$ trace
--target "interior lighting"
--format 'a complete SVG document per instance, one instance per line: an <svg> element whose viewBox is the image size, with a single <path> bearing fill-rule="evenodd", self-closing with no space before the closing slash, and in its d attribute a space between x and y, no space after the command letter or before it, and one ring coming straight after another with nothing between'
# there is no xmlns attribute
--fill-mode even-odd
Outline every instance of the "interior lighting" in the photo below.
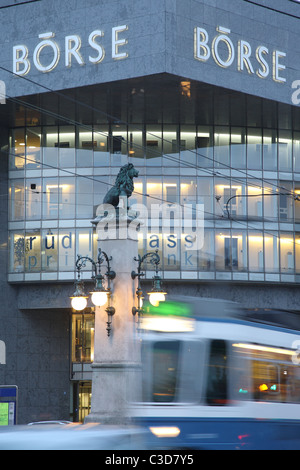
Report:
<svg viewBox="0 0 300 470"><path fill-rule="evenodd" d="M268 352L278 354L284 354L293 356L295 353L295 351L282 348L269 347L267 346L253 344L241 343L235 343L231 345L234 347L256 351Z"/></svg>

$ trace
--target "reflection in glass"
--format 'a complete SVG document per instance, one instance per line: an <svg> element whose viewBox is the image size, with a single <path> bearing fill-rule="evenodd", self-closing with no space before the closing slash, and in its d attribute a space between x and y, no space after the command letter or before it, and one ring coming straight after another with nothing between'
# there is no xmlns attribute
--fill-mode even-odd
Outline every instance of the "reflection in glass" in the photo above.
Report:
<svg viewBox="0 0 300 470"><path fill-rule="evenodd" d="M292 233L285 233L280 235L280 262L281 272L284 273L289 273L293 272L294 268L294 237Z"/></svg>
<svg viewBox="0 0 300 470"><path fill-rule="evenodd" d="M234 168L246 168L246 144L245 146L246 138L246 129L238 127L232 127L231 130L230 142L231 144L230 151L231 149L231 166Z"/></svg>
<svg viewBox="0 0 300 470"><path fill-rule="evenodd" d="M279 170L284 171L292 171L292 135L291 131L281 130L279 130L278 141L278 148L279 166Z"/></svg>
<svg viewBox="0 0 300 470"><path fill-rule="evenodd" d="M25 272L31 273L36 272L41 272L41 233L37 230L30 232L26 232L25 237Z"/></svg>
<svg viewBox="0 0 300 470"><path fill-rule="evenodd" d="M94 152L94 166L96 167L109 166L109 151L108 147L109 135L109 129L107 125L95 125L93 134Z"/></svg>
<svg viewBox="0 0 300 470"><path fill-rule="evenodd" d="M59 148L59 166L62 168L75 167L75 126L61 126L59 129L59 141L55 143L55 147Z"/></svg>
<svg viewBox="0 0 300 470"><path fill-rule="evenodd" d="M47 272L58 271L58 231L53 229L42 230L42 255L41 259L42 263L42 271Z"/></svg>
<svg viewBox="0 0 300 470"><path fill-rule="evenodd" d="M41 127L31 127L27 128L26 137L26 169L34 169L41 168Z"/></svg>
<svg viewBox="0 0 300 470"><path fill-rule="evenodd" d="M225 168L229 166L229 143L230 139L229 128L222 126L215 126L214 141L214 154L215 166L221 168Z"/></svg>
<svg viewBox="0 0 300 470"><path fill-rule="evenodd" d="M272 233L268 231L268 233L265 233L264 240L265 267L265 271L270 273L274 272L278 272L279 268L279 243L278 232Z"/></svg>
<svg viewBox="0 0 300 470"><path fill-rule="evenodd" d="M26 220L36 220L41 219L41 180L38 178L27 178L26 183L26 195L25 193L26 199Z"/></svg>
<svg viewBox="0 0 300 470"><path fill-rule="evenodd" d="M162 166L162 127L159 125L147 125L146 128L146 166Z"/></svg>
<svg viewBox="0 0 300 470"><path fill-rule="evenodd" d="M248 128L247 141L247 167L250 169L262 169L262 130L258 128Z"/></svg>
<svg viewBox="0 0 300 470"><path fill-rule="evenodd" d="M43 159L44 169L51 169L59 167L58 166L58 126L48 126L43 128L43 140L44 144L43 153Z"/></svg>
<svg viewBox="0 0 300 470"><path fill-rule="evenodd" d="M249 264L249 270L251 271L262 272L264 268L264 264L263 241L263 237L261 232L249 232L248 239Z"/></svg>
<svg viewBox="0 0 300 470"><path fill-rule="evenodd" d="M94 132L79 128L78 135L78 147L76 151L76 163L77 167L93 167L93 151L96 146L97 142L93 140L93 133Z"/></svg>
<svg viewBox="0 0 300 470"><path fill-rule="evenodd" d="M58 197L59 195L59 219L71 219L75 218L75 178L69 177L59 178Z"/></svg>
<svg viewBox="0 0 300 470"><path fill-rule="evenodd" d="M161 403L174 401L175 397L177 383L178 369L179 349L180 345L179 341L171 341L163 342L154 343L153 350L153 381L152 398L154 402L161 402Z"/></svg>
<svg viewBox="0 0 300 470"><path fill-rule="evenodd" d="M263 132L263 166L265 170L269 170L276 171L277 169L277 131L274 129L264 129Z"/></svg>
<svg viewBox="0 0 300 470"><path fill-rule="evenodd" d="M24 184L24 180L18 180L12 180L10 184L9 193L9 199L10 197L9 206L9 220L23 220L25 215L25 207Z"/></svg>
<svg viewBox="0 0 300 470"><path fill-rule="evenodd" d="M94 358L94 338L95 318L95 314L72 314L72 362L93 362Z"/></svg>

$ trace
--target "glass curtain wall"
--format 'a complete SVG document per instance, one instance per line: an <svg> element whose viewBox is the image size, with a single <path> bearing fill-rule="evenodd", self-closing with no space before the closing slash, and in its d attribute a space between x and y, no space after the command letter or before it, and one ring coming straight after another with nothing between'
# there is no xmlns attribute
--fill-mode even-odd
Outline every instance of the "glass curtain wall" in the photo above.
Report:
<svg viewBox="0 0 300 470"><path fill-rule="evenodd" d="M9 192L10 252L10 273L72 272L76 253L93 254L96 244L90 222L107 191L114 182L119 167L131 161L140 171L130 203L144 204L148 217L148 232L139 242L140 252L158 249L162 259L162 268L165 274L185 272L186 278L211 278L221 271L227 279L246 279L244 274L257 273L260 280L268 279L279 280L281 275L292 282L300 269L299 241L300 227L300 134L299 119L293 118L294 130L291 125L292 119L281 120L277 104L237 94L229 95L224 91L198 84L182 82L158 89L161 100L155 101L155 87L133 88L120 93L120 109L115 110L123 118L109 123L95 117L90 125L52 123L33 125L25 124L10 131L10 185ZM285 113L291 115L296 111L290 107Z"/></svg>

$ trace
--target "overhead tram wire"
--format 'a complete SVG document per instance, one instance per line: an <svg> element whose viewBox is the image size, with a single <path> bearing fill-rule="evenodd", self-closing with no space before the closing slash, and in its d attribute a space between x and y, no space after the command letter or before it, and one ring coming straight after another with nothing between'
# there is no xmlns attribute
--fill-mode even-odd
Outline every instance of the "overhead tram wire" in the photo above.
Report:
<svg viewBox="0 0 300 470"><path fill-rule="evenodd" d="M232 177L226 176L219 172L215 170L200 167L189 162L183 162L175 157L164 153L164 158L169 160L174 161L179 164L183 164L188 167L194 169L198 169L204 172L208 173L209 176L213 176L222 177L223 179L227 179L231 182L233 180L242 184L246 181L240 179L236 177ZM43 110L39 107L29 104L18 99L12 98L8 98L24 106L28 105L29 108L37 110L46 114L56 119L61 119L71 124L79 126L90 131L94 130L90 126L84 125L76 121L68 119L64 116L48 111ZM104 181L89 176L83 175L79 175L69 170L62 169L62 168L51 165L46 165L54 169L59 170L63 172L67 172L75 176L85 178L105 184L113 186L113 185ZM135 190L133 193L141 196L145 196L151 199L159 200L162 202L168 203L168 201L162 199L157 197L152 196L146 193L141 193ZM218 218L223 216L212 213L206 212L209 215L214 218L216 217ZM145 152L145 147L134 144L134 147L141 149ZM95 133L107 137L107 135L98 131ZM248 186L252 186L257 189L257 186L248 182ZM291 197L295 198L295 193L290 193ZM284 188L273 185L277 188L282 190ZM124 139L125 143L130 143L128 140ZM284 191L288 191L285 187ZM193 208L194 212L197 209ZM36 163L33 160L32 163ZM225 213L224 209L222 213ZM26 160L26 157L23 158Z"/></svg>
<svg viewBox="0 0 300 470"><path fill-rule="evenodd" d="M39 2L42 0L25 0L21 2L20 2L16 4L16 3L10 5L0 6L0 10L10 8L33 3Z"/></svg>
<svg viewBox="0 0 300 470"><path fill-rule="evenodd" d="M248 179L247 185L257 188L257 185L248 180L258 180L259 184L263 182L279 190L289 191L288 189L273 183L270 181L248 173L240 169L235 169L229 165L221 163L226 168L214 169L204 168L189 162L182 161L173 155L163 154L163 158L193 169L200 170L210 176L220 177L229 181L235 181L243 184L246 181L240 179L236 176L232 176L224 175L220 170L234 170L246 175ZM50 116L88 130L89 131L102 136L107 137L107 134L100 131L94 131L93 127L81 123L56 113L50 111L46 111L40 107L31 104L17 98L7 97L12 101ZM191 149L187 151L197 156L200 156L214 162L214 159ZM145 152L145 146L136 144L133 144L124 138L123 142L133 146L135 148L143 150ZM167 143L170 144L171 142L156 135L149 133L150 135ZM294 198L299 197L290 191L290 196ZM123 124L129 125L130 124L122 121ZM100 111L103 115L110 116ZM94 110L99 111L94 108Z"/></svg>
<svg viewBox="0 0 300 470"><path fill-rule="evenodd" d="M231 220L247 229L251 229L257 231L257 227L253 227L248 222L235 219L231 216L230 219L223 218L225 212L223 209L223 215L217 215L214 213L192 207L191 209L197 212L198 210L202 213L210 216L214 219L224 220ZM49 168L58 170L62 172L67 173L73 176L84 178L97 182L99 182L112 187L114 186L114 184L85 175L80 175L70 170L66 169L62 169L56 166L39 162L43 166L45 166ZM161 202L165 203L170 204L170 202L160 197L155 196L151 196L147 194L138 192L139 191L134 191L134 193L141 196L145 196L148 198ZM12 155L18 156L18 157L36 164L35 160L28 159L28 157L10 153ZM268 233L276 238L280 239L280 237L271 232L264 230L264 233ZM178 205L184 209L184 205L179 203ZM294 244L295 246L295 242L291 242ZM278 193L274 195L279 195Z"/></svg>
<svg viewBox="0 0 300 470"><path fill-rule="evenodd" d="M62 172L70 174L73 176L85 178L93 181L100 182L109 186L114 186L114 184L104 181L85 175L80 175L70 170L60 168L54 165L46 164L43 162L38 162L43 166L45 166L49 168L58 170ZM257 227L253 227L247 222L240 221L233 218L229 219L224 219L224 215L220 215L218 216L214 213L206 211L200 210L204 214L207 214L211 216L220 220L231 220L247 229L251 229L257 231ZM143 196L165 203L170 204L170 202L162 198L155 196L150 196L150 195L134 191L134 193ZM4 152L2 153L7 153L9 155L13 155L33 163L36 163L36 160L32 160L25 156L21 156L17 154L14 154L8 151ZM273 234L275 233L264 230L264 232L280 240L280 236ZM199 209L192 207L191 210L195 211L199 210ZM184 205L178 204L179 206L184 208ZM292 240L292 242L295 247L296 243Z"/></svg>
<svg viewBox="0 0 300 470"><path fill-rule="evenodd" d="M234 180L245 183L236 177L224 175L216 170L205 169L203 168L188 162L183 162L173 156L164 153L164 158L171 160L184 165L190 168L197 169L205 172L212 176L217 176L230 181ZM21 77L51 92L67 99L76 104L84 106L92 110L100 113L106 117L124 124L129 125L129 123L118 119L91 106L67 96L60 92L54 91L47 87L25 77ZM94 129L89 126L85 126L82 124L60 115L46 111L39 107L32 105L29 103L10 97L9 99L22 104L32 109L35 109L43 113L54 116L65 121L71 122L75 125L86 128L90 131ZM263 178L256 177L242 170L237 170L226 164L221 164L227 169L236 170L247 176L247 178L256 179L260 182L265 182L269 185L273 186L278 189L288 191L287 189L277 185ZM188 151L194 154L201 156L213 162L215 160L211 158L193 151L192 149ZM166 139L164 139L154 134L148 133L163 142L171 143ZM11 74L15 75L14 73L5 68L0 66L0 68ZM296 196L293 192L289 192L291 197L296 198ZM144 150L145 152L145 146L138 146ZM102 135L106 135L102 133L98 131L96 132ZM148 197L152 197L147 194L142 194ZM136 128L137 130L142 131L140 128ZM65 170L58 168L62 171L66 171ZM137 147L137 143L133 145ZM102 181L102 183L107 184L107 183ZM129 142L124 139L128 144Z"/></svg>
<svg viewBox="0 0 300 470"><path fill-rule="evenodd" d="M246 3L254 5L268 10L274 12L282 14L290 17L296 19L300 19L300 16L295 15L291 13L286 12L281 10L279 10L273 7L267 6L269 5L260 4L256 2L253 0L241 0L244 1ZM289 0L290 2L295 3L299 3L299 1Z"/></svg>
<svg viewBox="0 0 300 470"><path fill-rule="evenodd" d="M207 214L211 216L220 220L230 220L246 228L246 229L250 229L254 231L262 231L256 227L251 226L248 222L245 222L235 219L232 217L229 219L225 219L223 215L216 216L216 214L201 210L202 214ZM82 177L95 181L101 182L109 186L114 186L113 184L97 180L97 179L85 175ZM264 233L270 235L275 238L277 238L280 242L280 236L271 231L265 230L264 229ZM150 196L153 199L164 203L171 204L170 202L161 198L154 196ZM67 170L60 170L69 173L76 176L81 177L81 175L78 175L71 171ZM57 169L58 168L47 164L41 164L49 167L53 169ZM296 247L296 242L292 240L291 242ZM149 195L141 193L136 193L145 196ZM199 210L193 207L191 209L196 211ZM179 206L184 208L184 205L178 204ZM20 157L18 154L18 157L25 159L27 157ZM28 160L36 163L36 160ZM232 228L231 228L231 230L237 230Z"/></svg>
<svg viewBox="0 0 300 470"><path fill-rule="evenodd" d="M95 178L84 175L79 175L69 170L62 169L56 166L46 165L55 169L72 174L73 176L84 177L91 180L100 182L109 186L113 186L113 184L105 182ZM134 193L141 196L145 196L148 198L160 201L160 202L169 203L168 201L163 199L156 196L151 196L145 193L140 193L134 190ZM211 217L219 219L224 220L224 215L220 215L206 211L201 211L202 213L207 214ZM77 123L74 121L67 120L79 126L86 127L91 131L91 128L88 126L81 125L81 123ZM50 113L46 112L56 118L58 117L66 120L66 118L60 115L56 115L55 113ZM247 228L247 225L241 221L235 220L235 222ZM169 156L165 155L165 158L175 160L179 163L179 160ZM226 177L221 174L222 178L230 180L234 178ZM296 194L292 193L289 195L295 199L295 195ZM251 227L248 223L248 228L256 229L255 227ZM195 168L195 165L191 164L190 163L190 167ZM193 207L192 210L195 211L200 210ZM286 188L279 187L286 191ZM223 210L222 208L223 214L225 214L224 208ZM178 204L182 207L185 207L181 204ZM188 162L184 162L189 166ZM244 183L244 181L239 180L239 181ZM145 147L139 146L143 149ZM215 174L214 170L211 171ZM202 170L202 168L196 167ZM235 180L238 181L237 177ZM103 134L100 132L101 136ZM255 188L258 186L254 186ZM23 158L26 159L26 157ZM35 161L32 162L35 163Z"/></svg>
<svg viewBox="0 0 300 470"><path fill-rule="evenodd" d="M77 100L66 95L61 92L53 90L52 89L32 80L27 77L21 76L21 78L25 79L33 84L42 88L74 103L88 108L92 110L102 114L119 123L129 125L129 123L123 121L91 106ZM221 177L230 181L234 180L237 181L237 178L224 175L216 170L205 169L196 165L192 164L188 162L183 162L173 156L168 156L164 154L164 158L168 158L179 163L194 169L199 169L202 171L210 172L211 170L210 176L216 176ZM287 189L280 186L274 184L264 178L256 177L240 169L236 169L226 164L222 163L223 166L228 169L237 171L241 173L246 175L246 177L252 179L256 179L260 182L264 182L275 187L280 190L285 189L283 190L287 191ZM89 179L103 183L109 186L113 186L114 185L91 177L76 174L64 169L60 169L59 167L51 167L61 171L72 174L79 177L85 177ZM298 19L300 18L290 14L267 7L263 5L258 4L250 0L243 0L243 1L254 4L257 6L266 8L290 16L292 16ZM163 202L169 202L154 196L149 196L148 194L140 193L135 191L135 193L144 196ZM189 152L193 153L214 162L214 159L201 154L190 149ZM161 137L154 134L148 133L161 141L170 143L165 139ZM17 75L11 71L0 65L0 69L4 70L4 71L13 75ZM257 227L252 227L247 224L246 227L257 231ZM72 122L67 117L60 116L63 120ZM230 219L233 220L237 223L244 225L241 221L235 220L232 218ZM292 192L288 193L291 197L295 198L295 194ZM215 214L204 212L216 218ZM25 106L31 107L26 101ZM84 126L81 123L76 124L82 127ZM270 233L277 238L281 237L274 235L274 233ZM45 110L40 109L41 112L45 113ZM8 98L12 100L17 100L14 98ZM142 131L142 129L136 128L137 130ZM43 164L41 161L40 163L42 166ZM268 233L267 230L263 232ZM242 181L244 184L244 180L239 180ZM33 162L36 163L35 159ZM11 156L13 154L10 152ZM221 219L224 218L220 216ZM27 158L28 161L28 157L23 157Z"/></svg>
<svg viewBox="0 0 300 470"><path fill-rule="evenodd" d="M95 111L112 120L112 122L117 122L120 124L129 125L129 123L96 108L78 100L68 96L61 92L53 90L50 88L24 76L21 77L25 80L50 92L70 101L74 104L82 106L93 111ZM233 170L238 172L253 180L254 178L260 182L264 182L280 190L282 189L282 187L270 182L269 180L252 175L241 169L236 169L229 165L222 163L223 169ZM173 161L178 161L178 163L184 163L191 168L199 169L202 171L209 171L213 172L212 176L218 176L230 180L237 177L231 177L221 174L217 175L217 170L211 170L203 168L193 164L188 165L187 162L182 162L175 157L164 154L165 158L169 159L173 158ZM207 159L214 162L214 159L189 149L189 152ZM148 134L164 142L171 143L170 141L148 131ZM0 66L0 69L15 76L16 74L3 66ZM58 115L58 117L75 123L68 118ZM143 129L135 127L136 130L143 132ZM42 112L46 112L37 106L35 109L39 109ZM82 123L77 123L78 126L84 127ZM16 98L9 97L10 100L15 100ZM24 105L30 105L26 102L23 102ZM294 193L291 192L291 196L295 197ZM288 191L285 187L284 191ZM91 127L85 126L88 127L91 131ZM141 148L145 149L142 145ZM30 106L34 108L34 105ZM20 76L16 76L20 78Z"/></svg>
<svg viewBox="0 0 300 470"><path fill-rule="evenodd" d="M80 178L84 178L95 182L99 182L112 187L115 185L106 181L103 181L87 175L81 175L74 172L70 170L65 169L61 169L57 167L52 165L39 162L43 166L45 166L49 168L58 170L62 172L67 173L73 176ZM163 203L172 204L171 202L162 198L155 196L151 196L147 194L138 192L139 191L134 191L133 193L153 199ZM36 160L31 159L26 156L21 156L18 154L14 154L8 151L3 151L2 149L2 153L5 153L9 155L17 156L22 159L29 161L29 162L36 163ZM195 208L190 208L195 211L199 210L201 213L209 215L215 217L215 214L210 212ZM180 207L184 208L183 204L177 203ZM223 215L218 217L223 220Z"/></svg>
<svg viewBox="0 0 300 470"><path fill-rule="evenodd" d="M114 122L128 126L129 123L96 108L78 100L70 97L58 91L53 90L26 77L20 76L24 79L53 93L70 101L74 104L80 105L97 112L110 119ZM202 171L211 172L213 176L218 176L229 180L233 179L237 180L237 177L230 177L222 174L215 170L205 169L191 163L181 161L175 157L164 153L164 158L171 159L181 164L182 163L191 168L199 169ZM246 175L247 178L256 179L260 182L264 182L279 189L283 188L263 178L257 177L246 172L241 169L236 169L222 162L223 169L228 169L240 172L242 174ZM60 119L62 118L79 126L88 128L90 131L92 128L84 125L75 121L60 115L55 115ZM190 149L189 152L207 159L214 162L214 159L194 151ZM163 142L172 143L169 141L148 131L148 134ZM42 108L31 105L27 102L23 102L23 105L39 110L41 112L45 112ZM16 75L11 71L1 66L0 68L13 75ZM136 130L143 132L143 129L135 127ZM141 148L145 151L145 146L138 146ZM106 135L98 131L96 132L102 135ZM290 193L292 197L295 197L294 193ZM8 99L14 100L16 99L11 97ZM284 191L288 191L285 187ZM128 144L129 142L124 139ZM138 148L137 144L134 145Z"/></svg>

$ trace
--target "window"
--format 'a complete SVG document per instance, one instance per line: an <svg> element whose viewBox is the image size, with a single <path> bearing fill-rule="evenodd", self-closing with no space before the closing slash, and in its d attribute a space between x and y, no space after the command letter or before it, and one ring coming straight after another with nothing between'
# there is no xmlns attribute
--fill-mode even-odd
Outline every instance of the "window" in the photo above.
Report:
<svg viewBox="0 0 300 470"><path fill-rule="evenodd" d="M91 410L92 385L92 381L83 381L85 382L79 381L81 382L73 382L73 418L74 422L84 422L85 417L90 414Z"/></svg>
<svg viewBox="0 0 300 470"><path fill-rule="evenodd" d="M214 236L214 232L211 230L204 230L204 242L202 250L199 250L198 255L198 259L199 269L202 271L211 271L215 269L215 258L214 253L215 247Z"/></svg>
<svg viewBox="0 0 300 470"><path fill-rule="evenodd" d="M169 125L165 124L163 127L163 153L167 156L163 158L163 166L177 166L177 162L179 158L179 149L180 151L179 142L179 135L177 126ZM192 152L190 161L193 163L196 161L195 154L193 156Z"/></svg>
<svg viewBox="0 0 300 470"><path fill-rule="evenodd" d="M252 186L252 181L248 188L247 187L248 191L248 214L249 216L260 217L260 219L263 215L263 196L262 198L263 191L262 187L256 186Z"/></svg>
<svg viewBox="0 0 300 470"><path fill-rule="evenodd" d="M26 220L36 220L41 219L41 180L37 178L28 178L26 181Z"/></svg>
<svg viewBox="0 0 300 470"><path fill-rule="evenodd" d="M162 127L157 125L149 125L146 129L146 159L147 157L146 164L148 166L162 166Z"/></svg>
<svg viewBox="0 0 300 470"><path fill-rule="evenodd" d="M93 217L93 203L92 199L93 189L93 178L77 177L76 180L76 218L82 218Z"/></svg>
<svg viewBox="0 0 300 470"><path fill-rule="evenodd" d="M254 232L249 232L248 240L249 266L250 271L262 272L264 268L264 262L263 241L263 237L261 232L256 232L252 231Z"/></svg>
<svg viewBox="0 0 300 470"><path fill-rule="evenodd" d="M17 180L12 180L10 186L10 195L9 216L9 220L13 220L15 221L24 219L25 206L24 195L24 179L19 179Z"/></svg>
<svg viewBox="0 0 300 470"><path fill-rule="evenodd" d="M81 382L79 385L79 422L84 422L84 418L91 412L91 402L92 388L92 384L89 382Z"/></svg>
<svg viewBox="0 0 300 470"><path fill-rule="evenodd" d="M264 129L263 132L263 166L265 170L270 170L277 171L277 131L274 129Z"/></svg>
<svg viewBox="0 0 300 470"><path fill-rule="evenodd" d="M94 338L95 318L94 314L88 314L74 314L72 317L72 362L93 362L94 358Z"/></svg>
<svg viewBox="0 0 300 470"><path fill-rule="evenodd" d="M36 169L41 168L41 128L29 127L26 133L26 169Z"/></svg>
<svg viewBox="0 0 300 470"><path fill-rule="evenodd" d="M270 273L274 272L278 272L279 266L279 241L278 232L271 233L273 232L268 231L264 237L264 243L265 265L265 271Z"/></svg>
<svg viewBox="0 0 300 470"><path fill-rule="evenodd" d="M10 169L20 170L24 168L25 164L25 128L19 128L12 131L11 137L10 164Z"/></svg>
<svg viewBox="0 0 300 470"><path fill-rule="evenodd" d="M285 233L280 235L280 254L281 272L292 272L294 269L294 237L292 233Z"/></svg>
<svg viewBox="0 0 300 470"><path fill-rule="evenodd" d="M59 141L55 143L55 147L59 149L59 167L64 168L71 167L75 167L75 126L61 126L59 129Z"/></svg>
<svg viewBox="0 0 300 470"><path fill-rule="evenodd" d="M233 268L233 269L238 267L238 240L236 237L232 238L225 238L225 248L224 246L225 252L225 268Z"/></svg>
<svg viewBox="0 0 300 470"><path fill-rule="evenodd" d="M279 166L279 170L284 171L292 171L292 145L293 147L292 135L291 131L279 130L278 141L278 148Z"/></svg>
<svg viewBox="0 0 300 470"><path fill-rule="evenodd" d="M93 134L94 158L94 167L109 166L109 154L108 147L109 133L109 129L107 125L100 126L95 126Z"/></svg>
<svg viewBox="0 0 300 470"><path fill-rule="evenodd" d="M257 128L252 128L254 129L249 128L247 138L247 160L248 164L247 165L249 169L260 169L262 166L262 133L261 129Z"/></svg>
<svg viewBox="0 0 300 470"><path fill-rule="evenodd" d="M171 402L175 400L176 389L178 376L179 356L180 345L179 341L168 341L164 342L158 342L154 344L153 351L153 381L152 398L154 402Z"/></svg>
<svg viewBox="0 0 300 470"><path fill-rule="evenodd" d="M73 219L75 216L75 178L69 177L59 178L59 185L57 190L59 199L59 219Z"/></svg>
<svg viewBox="0 0 300 470"><path fill-rule="evenodd" d="M10 232L10 271L13 272L19 273L24 271L25 256L26 248L25 240L23 232Z"/></svg>
<svg viewBox="0 0 300 470"><path fill-rule="evenodd" d="M229 142L230 138L229 129L226 127L222 127L216 126L215 129L214 139L215 149L214 147L215 155L215 163L216 167L225 168L229 165Z"/></svg>
<svg viewBox="0 0 300 470"><path fill-rule="evenodd" d="M43 219L58 219L58 196L59 192L58 179L56 178L44 178L43 181Z"/></svg>
<svg viewBox="0 0 300 470"><path fill-rule="evenodd" d="M246 168L246 148L245 144L246 134L245 128L233 127L231 130L231 166L234 168Z"/></svg>
<svg viewBox="0 0 300 470"><path fill-rule="evenodd" d="M225 341L221 340L212 340L210 347L210 351L208 365L208 372L206 394L206 401L208 405L217 406L225 406L228 402L228 392L227 388L228 380L228 366L227 368L228 361L227 350Z"/></svg>
<svg viewBox="0 0 300 470"><path fill-rule="evenodd" d="M41 255L42 261L42 271L47 272L52 272L58 270L58 230L52 229L46 229L42 231L42 251Z"/></svg>
<svg viewBox="0 0 300 470"><path fill-rule="evenodd" d="M40 272L41 270L41 235L38 230L34 230L31 232L27 232L25 236L25 271L29 273Z"/></svg>
<svg viewBox="0 0 300 470"><path fill-rule="evenodd" d="M44 134L43 138L44 142L43 155L43 163L45 169L50 169L57 168L58 166L58 126L48 126L43 128Z"/></svg>
<svg viewBox="0 0 300 470"><path fill-rule="evenodd" d="M289 194L293 193L293 184L286 181L280 181L280 185L282 190L279 197L279 218L281 222L287 222L291 223L293 220L293 213L294 203L293 199Z"/></svg>
<svg viewBox="0 0 300 470"><path fill-rule="evenodd" d="M283 348L257 344L237 343L232 345L235 351L248 362L250 369L250 377L252 383L247 389L252 395L253 399L259 401L266 401L286 403L300 403L300 373L299 366L293 363L293 359L294 351ZM246 392L245 388L239 387L239 393ZM245 363L245 368L247 371L247 366Z"/></svg>

